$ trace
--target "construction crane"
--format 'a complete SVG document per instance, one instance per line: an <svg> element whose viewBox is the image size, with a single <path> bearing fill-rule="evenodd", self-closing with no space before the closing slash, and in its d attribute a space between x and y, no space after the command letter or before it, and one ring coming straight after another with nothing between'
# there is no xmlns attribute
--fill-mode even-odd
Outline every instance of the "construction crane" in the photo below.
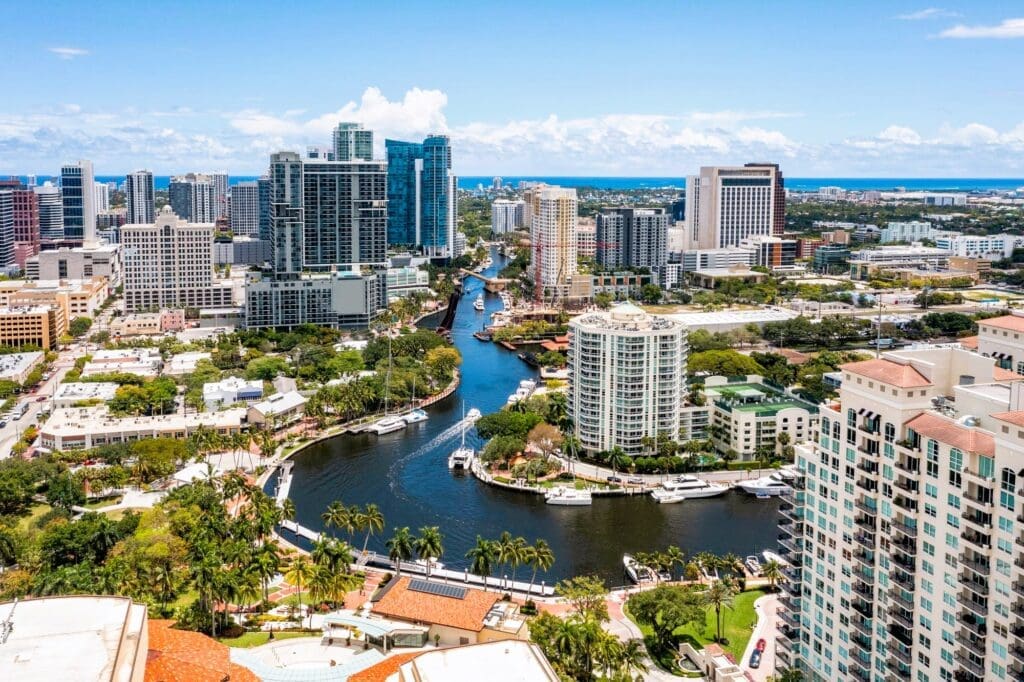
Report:
<svg viewBox="0 0 1024 682"><path fill-rule="evenodd" d="M538 239L531 247L533 251L534 269L534 303L536 307L543 307L544 303L543 286L541 281L542 277L542 258L544 247L555 247L562 248L570 245L566 242L552 242L546 243ZM619 242L595 242L595 258L597 249L618 248ZM552 291L550 304L553 308L558 292L558 287L554 286ZM556 284L562 280L564 262L560 264L556 279Z"/></svg>

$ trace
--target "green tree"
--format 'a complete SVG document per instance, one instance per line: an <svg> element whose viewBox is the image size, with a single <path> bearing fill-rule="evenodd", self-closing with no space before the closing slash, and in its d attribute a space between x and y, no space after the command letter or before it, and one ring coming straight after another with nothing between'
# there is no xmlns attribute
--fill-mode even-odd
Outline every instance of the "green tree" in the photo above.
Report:
<svg viewBox="0 0 1024 682"><path fill-rule="evenodd" d="M332 528L336 530L340 528L345 528L350 525L352 521L349 510L346 506L339 501L333 501L328 506L326 510L320 515L325 528ZM336 537L336 533L332 534Z"/></svg>
<svg viewBox="0 0 1024 682"><path fill-rule="evenodd" d="M392 537L387 540L385 544L388 550L388 555L391 560L395 562L397 575L401 576L402 562L411 559L414 550L413 539L409 527L403 527L401 528L395 528Z"/></svg>
<svg viewBox="0 0 1024 682"><path fill-rule="evenodd" d="M314 573L315 567L305 555L300 553L296 555L288 566L284 575L286 581L290 584L295 585L297 590L299 611L301 612L302 608L302 589L304 584L308 585Z"/></svg>
<svg viewBox="0 0 1024 682"><path fill-rule="evenodd" d="M733 608L733 601L737 591L731 580L727 578L715 580L704 593L704 599L706 604L714 610L716 618L716 641L722 642L722 611Z"/></svg>
<svg viewBox="0 0 1024 682"><path fill-rule="evenodd" d="M476 544L465 554L466 558L471 560L470 572L484 579L484 590L487 591L488 579L491 575L496 553L494 542L483 538L478 535L476 539Z"/></svg>
<svg viewBox="0 0 1024 682"><path fill-rule="evenodd" d="M71 336L75 338L80 338L88 332L93 322L91 318L84 316L80 316L72 319L68 327L68 331Z"/></svg>
<svg viewBox="0 0 1024 682"><path fill-rule="evenodd" d="M766 562L762 567L762 576L768 580L770 588L774 591L777 587L778 583L783 579L783 575L782 568L778 561L773 559Z"/></svg>
<svg viewBox="0 0 1024 682"><path fill-rule="evenodd" d="M385 524L384 516L376 504L370 503L361 512L360 526L366 531L362 552L364 554L366 553L369 540L372 534L382 532Z"/></svg>
<svg viewBox="0 0 1024 682"><path fill-rule="evenodd" d="M606 601L608 592L603 580L595 576L578 576L558 582L555 587L555 593L570 603L572 610L586 620L592 620L600 623L608 621L608 614Z"/></svg>
<svg viewBox="0 0 1024 682"><path fill-rule="evenodd" d="M414 546L418 557L426 564L427 570L427 574L429 577L431 564L442 557L444 551L442 534L438 526L429 526L419 528L419 535L414 542Z"/></svg>
<svg viewBox="0 0 1024 682"><path fill-rule="evenodd" d="M84 504L86 497L81 482L66 472L50 480L47 486L46 495L47 502L52 506L68 512L72 512L72 507Z"/></svg>
<svg viewBox="0 0 1024 682"><path fill-rule="evenodd" d="M757 375L763 374L764 370L760 365L749 357L732 350L710 350L690 355L688 361L688 372L692 374L705 373L724 376Z"/></svg>
<svg viewBox="0 0 1024 682"><path fill-rule="evenodd" d="M555 557L553 552L548 543L543 539L537 539L528 553L528 563L532 569L529 593L532 594L533 587L538 570L542 570L546 573L555 562Z"/></svg>

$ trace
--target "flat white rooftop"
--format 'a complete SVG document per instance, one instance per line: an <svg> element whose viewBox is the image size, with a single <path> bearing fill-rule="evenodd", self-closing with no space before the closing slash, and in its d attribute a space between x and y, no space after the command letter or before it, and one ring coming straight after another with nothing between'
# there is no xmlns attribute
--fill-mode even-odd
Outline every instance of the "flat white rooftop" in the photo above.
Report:
<svg viewBox="0 0 1024 682"><path fill-rule="evenodd" d="M515 640L504 640L480 644L428 651L401 666L401 679L423 682L467 682L485 679L489 682L554 682L559 679L538 647L530 642Z"/></svg>

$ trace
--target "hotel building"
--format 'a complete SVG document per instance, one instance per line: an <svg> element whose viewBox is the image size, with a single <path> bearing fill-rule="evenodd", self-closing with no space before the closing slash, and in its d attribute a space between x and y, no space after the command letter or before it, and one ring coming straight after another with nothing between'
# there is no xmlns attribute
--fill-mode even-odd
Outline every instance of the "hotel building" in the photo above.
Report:
<svg viewBox="0 0 1024 682"><path fill-rule="evenodd" d="M785 219L784 192L780 197L782 177L777 165L771 164L757 165L749 164L742 167L701 167L700 174L687 177L686 201L687 231L684 241L684 250L720 248L735 246L752 237L781 234Z"/></svg>

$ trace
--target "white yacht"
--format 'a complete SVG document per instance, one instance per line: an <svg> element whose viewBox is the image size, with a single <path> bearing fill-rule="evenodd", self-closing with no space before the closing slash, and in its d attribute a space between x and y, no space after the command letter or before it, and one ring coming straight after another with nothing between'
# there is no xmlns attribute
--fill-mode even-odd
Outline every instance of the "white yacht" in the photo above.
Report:
<svg viewBox="0 0 1024 682"><path fill-rule="evenodd" d="M728 491L728 487L720 484L711 483L690 475L682 475L664 482L661 486L667 491L681 495L682 499L714 497L723 494Z"/></svg>
<svg viewBox="0 0 1024 682"><path fill-rule="evenodd" d="M421 409L415 409L401 416L402 418L408 425L425 421L429 418L427 413Z"/></svg>
<svg viewBox="0 0 1024 682"><path fill-rule="evenodd" d="M623 564L626 574L633 583L639 584L652 581L654 578L652 571L647 567L639 564L631 554L627 553L623 555Z"/></svg>
<svg viewBox="0 0 1024 682"><path fill-rule="evenodd" d="M753 480L747 481L741 481L736 484L743 491L758 497L766 497L782 495L791 491L792 489L782 475L778 473L771 473L773 474Z"/></svg>
<svg viewBox="0 0 1024 682"><path fill-rule="evenodd" d="M520 381L519 385L514 393L509 395L507 402L508 405L513 405L530 397L536 389L537 385L536 381L529 379L525 379Z"/></svg>
<svg viewBox="0 0 1024 682"><path fill-rule="evenodd" d="M476 454L474 450L466 445L465 437L467 422L464 411L464 417L460 424L461 428L461 445L451 453L448 459L448 468L451 470L468 470Z"/></svg>
<svg viewBox="0 0 1024 682"><path fill-rule="evenodd" d="M485 308L483 295L481 293L475 300L473 304L474 309L478 311L484 311Z"/></svg>
<svg viewBox="0 0 1024 682"><path fill-rule="evenodd" d="M479 419L482 415L479 409L475 408L471 408L465 415L464 419L469 420L469 422L474 422Z"/></svg>
<svg viewBox="0 0 1024 682"><path fill-rule="evenodd" d="M406 427L407 423L403 418L397 415L390 415L370 424L366 429L372 432L381 435L400 430Z"/></svg>
<svg viewBox="0 0 1024 682"><path fill-rule="evenodd" d="M558 486L549 490L545 495L546 503L550 505L571 506L587 506L592 504L592 496L590 490L579 490L562 486Z"/></svg>
<svg viewBox="0 0 1024 682"><path fill-rule="evenodd" d="M780 565L784 567L789 566L789 562L781 556L775 552L768 550L766 550L761 553L767 563L773 561Z"/></svg>
<svg viewBox="0 0 1024 682"><path fill-rule="evenodd" d="M659 488L660 489L655 489L650 492L651 497L657 502L662 504L679 503L686 499L685 495L679 491L675 491Z"/></svg>
<svg viewBox="0 0 1024 682"><path fill-rule="evenodd" d="M752 575L757 576L761 574L762 568L759 560L756 555L748 555L743 562Z"/></svg>

